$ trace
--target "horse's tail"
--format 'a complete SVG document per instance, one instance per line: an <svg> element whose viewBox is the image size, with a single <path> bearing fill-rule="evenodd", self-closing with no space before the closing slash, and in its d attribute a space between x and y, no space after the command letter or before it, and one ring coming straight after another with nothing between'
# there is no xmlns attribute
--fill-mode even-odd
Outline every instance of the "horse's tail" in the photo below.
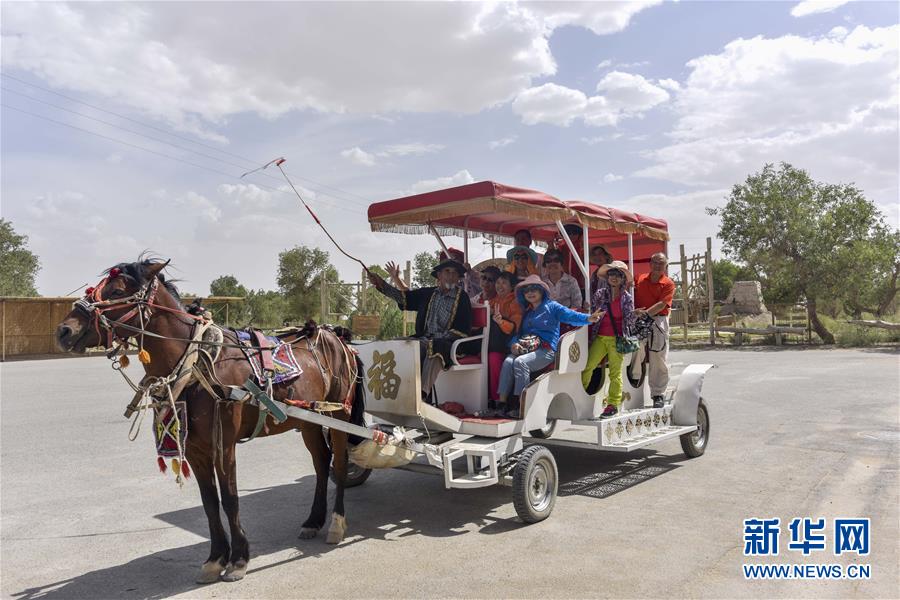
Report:
<svg viewBox="0 0 900 600"><path fill-rule="evenodd" d="M356 371L357 375L353 385L353 401L350 414L350 423L364 427L368 427L365 421L365 398L364 375L364 367L362 361L358 356L354 356L356 363ZM350 444L357 445L365 439L355 435L349 435L348 439Z"/></svg>

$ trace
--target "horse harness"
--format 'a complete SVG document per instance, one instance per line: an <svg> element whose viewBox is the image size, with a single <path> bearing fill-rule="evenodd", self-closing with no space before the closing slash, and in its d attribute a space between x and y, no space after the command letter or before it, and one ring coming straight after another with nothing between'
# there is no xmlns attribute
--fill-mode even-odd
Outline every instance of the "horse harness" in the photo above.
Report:
<svg viewBox="0 0 900 600"><path fill-rule="evenodd" d="M101 300L102 288L118 274L114 268L95 288L87 288L85 296L73 305L88 317L91 326L102 341L105 329L107 356L112 362L112 368L120 373L135 393L123 416L133 419L129 433L129 440L135 440L146 412L151 409L157 411L170 407L178 420L176 403L186 387L196 382L215 400L213 435L214 461L221 463L223 454L222 441L221 404L250 402L258 408L259 414L256 425L251 435L240 443L252 440L265 428L269 415L278 424L289 418L273 399L273 380L274 376L273 349L266 337L256 330L250 330L252 349L242 344L225 342L224 330L213 322L208 311L199 316L155 304L159 280L155 277L130 296L109 300ZM187 347L171 372L165 376L146 375L136 384L123 370L128 364L129 334L140 335L139 348L142 362L149 362L149 355L144 359L143 336L188 343ZM252 375L240 386L221 383L216 373L216 364L222 348L240 348L246 360L251 361L248 352L258 352L263 376L262 386L257 385ZM191 318L194 322L190 339L174 338L147 331L145 327L154 313L154 307ZM320 356L321 330L327 326L316 325L314 329L309 327L300 330L302 335L288 344L292 346L303 339L321 374L325 390L329 390L336 375L326 357ZM336 335L349 365L347 401L353 392L355 381L359 375L354 357L355 351ZM343 402L309 402L306 409L322 413L346 409ZM125 306L134 307L117 319L111 319L104 312ZM184 464L184 449L179 440L177 453ZM139 317L140 327L127 324L135 315ZM116 329L123 329L131 333L122 335ZM176 421L176 430L186 425ZM180 471L176 480L182 484Z"/></svg>

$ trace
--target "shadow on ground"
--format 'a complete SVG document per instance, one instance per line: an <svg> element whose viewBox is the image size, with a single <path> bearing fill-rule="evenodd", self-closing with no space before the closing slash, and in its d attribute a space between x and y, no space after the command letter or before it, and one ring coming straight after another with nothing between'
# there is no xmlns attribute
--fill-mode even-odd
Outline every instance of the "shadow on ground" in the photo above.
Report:
<svg viewBox="0 0 900 600"><path fill-rule="evenodd" d="M470 490L444 490L442 478L399 471L375 472L365 485L347 490L346 497L349 527L348 538L338 546L324 544L324 531L312 541L296 538L312 497L315 481L314 476L305 476L295 483L254 490L242 489L240 502L242 523L251 543L251 557L265 556L286 550L294 551L289 557L279 562L254 567L252 558L248 577L271 568L339 551L364 540L394 541L415 535L438 538L480 534L495 535L505 533L527 526L515 518L500 518L490 513L512 501L510 488L499 486ZM194 580L209 551L208 541L164 550L114 566L11 593L11 597L18 599L164 598L190 591L199 587ZM561 447L552 448L560 470L559 497L579 495L601 499L677 468L684 457L659 455L649 450L637 451L627 456ZM159 519L173 526L206 538L208 534L207 522L198 496L198 506L157 515Z"/></svg>

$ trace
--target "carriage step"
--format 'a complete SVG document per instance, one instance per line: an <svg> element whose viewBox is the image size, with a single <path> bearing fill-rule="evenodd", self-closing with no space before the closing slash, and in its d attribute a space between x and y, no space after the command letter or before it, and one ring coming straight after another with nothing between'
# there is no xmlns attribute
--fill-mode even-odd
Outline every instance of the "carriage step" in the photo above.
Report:
<svg viewBox="0 0 900 600"><path fill-rule="evenodd" d="M627 452L662 441L678 437L696 430L696 426L670 426L641 435L635 436L619 442L605 443L600 444L600 449L606 450Z"/></svg>

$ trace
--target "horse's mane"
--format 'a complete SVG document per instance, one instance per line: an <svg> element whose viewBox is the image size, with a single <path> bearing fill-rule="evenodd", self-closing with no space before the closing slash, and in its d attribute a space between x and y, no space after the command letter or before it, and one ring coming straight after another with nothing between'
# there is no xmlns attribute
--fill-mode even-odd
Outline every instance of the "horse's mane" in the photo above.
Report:
<svg viewBox="0 0 900 600"><path fill-rule="evenodd" d="M116 269L120 271L122 275L129 277L139 285L143 285L147 282L149 274L149 267L165 262L158 258L149 256L146 252L141 254L136 262L128 263L120 263L111 267L102 273L107 276L112 269ZM158 279L179 304L182 305L180 294L177 288L174 284L176 280L167 280L161 271L157 276Z"/></svg>

